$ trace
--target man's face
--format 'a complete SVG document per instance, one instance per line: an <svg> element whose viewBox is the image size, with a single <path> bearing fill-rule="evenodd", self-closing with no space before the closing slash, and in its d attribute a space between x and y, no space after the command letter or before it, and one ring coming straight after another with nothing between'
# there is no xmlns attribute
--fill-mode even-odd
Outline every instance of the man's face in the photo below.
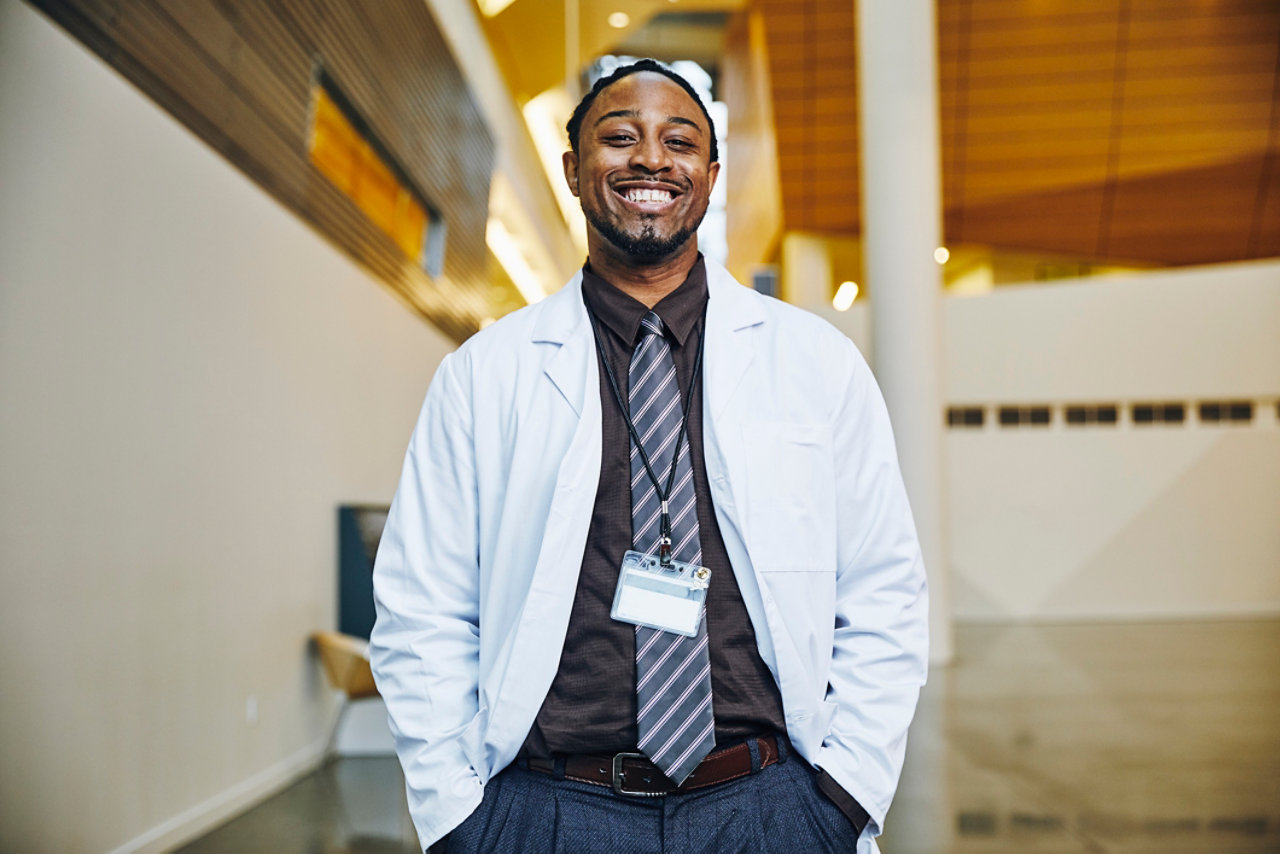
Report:
<svg viewBox="0 0 1280 854"><path fill-rule="evenodd" d="M696 251L696 230L704 216L720 164L709 162L711 131L698 106L678 84L659 73L636 72L609 86L596 97L581 125L578 155L568 151L564 156L565 175L571 190L578 196L588 224L590 248L625 257L631 262L654 263L675 257L683 251Z"/></svg>

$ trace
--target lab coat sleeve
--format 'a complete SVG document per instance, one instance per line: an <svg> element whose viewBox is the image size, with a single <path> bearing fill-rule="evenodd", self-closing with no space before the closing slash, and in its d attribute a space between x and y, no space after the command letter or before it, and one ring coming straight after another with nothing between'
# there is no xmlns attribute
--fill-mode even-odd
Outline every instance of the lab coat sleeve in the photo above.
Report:
<svg viewBox="0 0 1280 854"><path fill-rule="evenodd" d="M837 566L834 646L826 700L835 706L830 729L813 763L825 770L870 813L871 820L863 840L879 833L897 785L904 758L907 733L927 671L928 622L925 571L911 511L908 502L885 404L871 371L852 343L848 341L844 359L836 360L848 366L848 380L833 414L833 445L837 484Z"/></svg>
<svg viewBox="0 0 1280 854"><path fill-rule="evenodd" d="M371 659L378 688L385 702L405 777L410 811L424 849L462 822L481 803L483 788L478 730L479 598L477 488L470 398L461 376L463 357L455 353L445 358L432 381L406 455L399 485L380 543L374 570L374 593L377 617L371 640Z"/></svg>

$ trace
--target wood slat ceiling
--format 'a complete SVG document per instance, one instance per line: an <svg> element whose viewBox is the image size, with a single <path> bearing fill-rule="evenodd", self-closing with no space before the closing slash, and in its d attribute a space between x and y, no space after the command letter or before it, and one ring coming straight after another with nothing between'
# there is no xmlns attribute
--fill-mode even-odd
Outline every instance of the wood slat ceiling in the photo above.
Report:
<svg viewBox="0 0 1280 854"><path fill-rule="evenodd" d="M820 0L761 0L760 7L764 14L780 179L782 188L784 225L788 229L850 233L859 231L859 155L856 116L855 33L855 10L852 2L824 2Z"/></svg>
<svg viewBox="0 0 1280 854"><path fill-rule="evenodd" d="M1105 260L1181 265L1280 255L1280 4L1271 0L939 0L937 7L945 240ZM765 19L786 228L849 234L858 232L855 10L849 0L756 0Z"/></svg>
<svg viewBox="0 0 1280 854"><path fill-rule="evenodd" d="M522 303L517 292L495 294L490 282L485 232L494 144L426 4L419 0L380 0L363 4L340 0L200 0L30 0L264 188L391 287L406 303L460 341L505 302ZM447 231L443 276L431 278L307 160L310 94L317 66L339 89L419 193L440 212Z"/></svg>

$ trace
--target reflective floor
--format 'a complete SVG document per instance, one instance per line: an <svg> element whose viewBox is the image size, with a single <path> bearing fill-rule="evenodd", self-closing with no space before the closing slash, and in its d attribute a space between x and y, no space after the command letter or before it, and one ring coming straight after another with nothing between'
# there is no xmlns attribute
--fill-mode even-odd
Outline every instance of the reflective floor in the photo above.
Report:
<svg viewBox="0 0 1280 854"><path fill-rule="evenodd" d="M346 758L329 764L280 793L180 850L184 854L384 854L413 854L420 851L405 804L404 783L398 762L394 757Z"/></svg>
<svg viewBox="0 0 1280 854"><path fill-rule="evenodd" d="M1080 852L1222 854L1280 852L1280 620L1226 622L957 627L955 665L932 675L912 732L907 765L882 846L883 854L991 854ZM182 850L202 854L265 852L320 854L418 851L403 803L402 777L393 759L347 759L334 763Z"/></svg>
<svg viewBox="0 0 1280 854"><path fill-rule="evenodd" d="M910 736L908 761L882 846L884 854L932 854L936 852L1114 852L1118 854L1280 852L1280 621L958 627L955 666L932 675Z"/></svg>

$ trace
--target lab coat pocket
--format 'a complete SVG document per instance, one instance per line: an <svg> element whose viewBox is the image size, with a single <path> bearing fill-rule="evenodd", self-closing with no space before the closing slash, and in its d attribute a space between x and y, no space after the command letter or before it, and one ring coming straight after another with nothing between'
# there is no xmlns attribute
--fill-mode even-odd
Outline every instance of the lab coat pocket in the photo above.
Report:
<svg viewBox="0 0 1280 854"><path fill-rule="evenodd" d="M749 549L753 564L762 572L835 572L835 495L831 429L825 424L782 422L757 422L743 425L747 478L747 516Z"/></svg>

